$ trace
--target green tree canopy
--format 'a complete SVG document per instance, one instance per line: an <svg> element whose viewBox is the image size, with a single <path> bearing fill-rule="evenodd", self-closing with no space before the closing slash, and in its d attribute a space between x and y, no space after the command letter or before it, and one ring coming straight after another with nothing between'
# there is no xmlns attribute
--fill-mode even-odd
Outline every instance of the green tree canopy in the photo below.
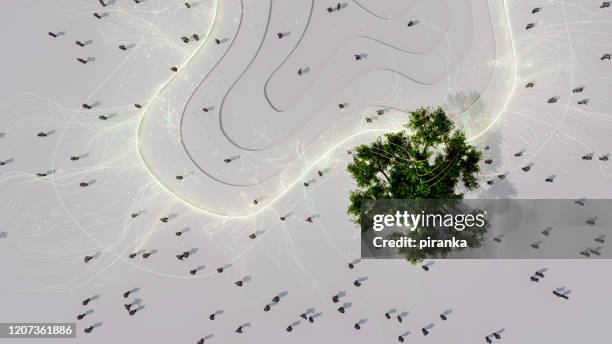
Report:
<svg viewBox="0 0 612 344"><path fill-rule="evenodd" d="M465 135L461 130L457 130L442 108L421 108L410 113L409 121L402 130L384 135L373 142L356 147L353 152L353 162L348 165L348 170L356 183L356 187L350 194L350 204L347 212L353 216L355 222L361 224L362 200L375 199L463 199L463 194L457 190L460 184L467 190L476 189L479 185L477 177L482 153L475 147L468 144ZM410 262L416 262L426 258L441 258L446 256L450 250L446 249L434 249L428 252L407 249L402 252ZM454 237L464 236L470 247L479 246L485 231L467 231L455 233ZM430 229L415 233L413 237L417 239L419 235L442 239L440 230Z"/></svg>

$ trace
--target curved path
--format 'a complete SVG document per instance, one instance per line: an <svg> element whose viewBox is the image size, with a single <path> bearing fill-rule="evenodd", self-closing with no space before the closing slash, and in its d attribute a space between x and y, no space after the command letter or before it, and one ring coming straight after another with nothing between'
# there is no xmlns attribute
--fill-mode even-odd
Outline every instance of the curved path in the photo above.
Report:
<svg viewBox="0 0 612 344"><path fill-rule="evenodd" d="M478 94L476 98L454 114L473 139L487 132L506 105L515 83L515 62L505 3L472 0L470 7L452 2L415 2L394 18L380 18L382 10L353 2L340 11L329 13L318 3L252 2L233 0L223 3L208 39L194 58L182 68L150 104L140 124L138 142L140 155L148 169L166 189L193 207L214 215L225 217L241 217L256 214L271 206L293 186L313 177L318 169L324 169L327 156L337 148L353 146L371 138L373 134L397 129L407 117L404 112L422 105L445 105L445 99L457 94ZM405 24L414 17L421 21L413 28ZM379 108L388 109L383 117L374 115ZM356 61L353 54L367 54L361 61ZM295 72L300 68L309 68L301 77ZM289 32L281 40L275 35L279 32ZM365 116L373 116L376 120L366 124ZM215 44L212 38L225 38L221 44ZM472 13L489 13L475 19ZM338 109L338 103L348 103L344 109ZM176 180L177 174L186 176L182 181ZM231 164L223 161L232 156Z"/></svg>

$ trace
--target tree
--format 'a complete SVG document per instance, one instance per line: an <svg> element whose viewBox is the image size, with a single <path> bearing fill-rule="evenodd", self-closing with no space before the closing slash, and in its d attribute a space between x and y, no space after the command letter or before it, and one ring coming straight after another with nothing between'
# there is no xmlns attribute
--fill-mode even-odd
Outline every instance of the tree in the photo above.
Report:
<svg viewBox="0 0 612 344"><path fill-rule="evenodd" d="M371 143L358 146L354 150L352 163L348 165L348 170L356 183L356 187L350 194L350 202L348 213L353 216L354 222L362 225L362 230L366 231L372 226L363 226L361 217L363 200L398 199L423 200L432 199L440 200L444 199L459 200L463 199L463 193L459 191L460 185L466 190L475 190L479 185L477 177L482 153L475 147L468 144L465 135L461 130L457 130L442 108L420 108L410 113L410 118L403 130L387 134ZM401 250L406 259L414 263L427 258L444 258L452 249L446 248L435 248L422 250L405 249ZM466 239L469 247L479 247L486 229L468 229L461 232L451 233L458 239ZM416 239L429 236L433 239L443 239L451 234L447 231L441 231L437 228L426 228L411 234ZM453 213L453 209L446 209L449 213Z"/></svg>

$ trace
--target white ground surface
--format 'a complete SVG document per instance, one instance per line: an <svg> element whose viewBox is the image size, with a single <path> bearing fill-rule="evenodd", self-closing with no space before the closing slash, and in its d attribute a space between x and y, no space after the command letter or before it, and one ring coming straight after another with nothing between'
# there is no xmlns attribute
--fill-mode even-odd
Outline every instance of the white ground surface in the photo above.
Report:
<svg viewBox="0 0 612 344"><path fill-rule="evenodd" d="M406 112L420 105L444 105L495 161L482 167L483 187L470 197L555 198L610 198L612 165L596 158L612 151L610 107L612 64L599 58L612 50L612 13L597 1L351 1L340 11L329 14L324 9L336 3L314 1L202 0L188 10L181 1L147 0L140 4L119 0L103 8L95 1L67 0L51 1L6 1L0 5L4 74L0 89L0 160L15 159L0 168L0 231L9 232L0 242L0 321L75 321L76 315L92 308L94 312L78 323L78 343L192 343L212 333L211 343L392 342L409 330L408 343L484 343L484 336L504 327L504 343L547 343L606 342L610 262L569 260L540 261L522 260L436 261L429 272L401 261L362 261L351 271L345 265L359 255L359 232L345 214L351 181L345 170L348 149L404 122ZM131 317L124 311L122 293L136 286L145 308ZM284 329L310 307L323 314L312 324L303 321L289 334ZM353 304L344 315L336 311L330 297L341 290L347 294L343 301ZM401 324L382 315L391 308L410 312ZM557 299L550 292L561 285L573 290L568 301ZM262 307L281 291L288 294L266 314ZM536 285L528 277L539 268L548 268L547 276ZM140 250L159 250L149 258L128 259L128 254ZM506 180L489 187L484 181L506 172ZM174 256L192 248L199 250L183 262ZM179 38L195 33L203 39L185 44ZM103 323L88 336L81 329L98 321ZM95 294L102 296L84 308L80 300ZM243 323L252 324L241 336L232 332ZM452 308L448 321L442 323L437 314ZM436 324L426 338L419 329L431 323ZM239 289L232 283L247 276L252 279ZM361 288L352 286L354 279L368 276ZM86 265L82 257L96 253L100 256ZM353 330L353 323L367 318L360 331ZM208 315L222 308L223 313L211 322ZM222 159L238 154L240 158L227 165ZM81 109L81 103L98 103L92 110ZM422 21L410 29L405 24L413 18ZM580 159L586 153L595 153L592 162ZM39 131L55 131L45 138L35 136ZM134 46L124 52L116 48L121 43ZM530 21L538 24L530 32L523 29ZM84 66L75 59L96 57ZM311 70L301 77L296 72L301 66ZM46 33L67 31L54 40ZM37 178L35 173L53 171L49 177ZM582 94L571 93L576 86L586 87ZM374 115L379 108L390 109L381 117ZM556 104L545 103L552 95L560 98ZM214 269L231 263L222 275ZM79 48L74 40L93 41ZM195 277L188 270L204 265ZM109 12L101 21L91 14ZM590 100L587 106L576 105L583 97ZM535 6L543 6L540 14L530 14ZM158 221L162 216L172 216L168 224ZM19 340L23 343L41 343L45 340ZM312 225L303 219L317 214ZM180 238L173 233L190 227ZM77 162L69 156L87 154ZM354 53L368 54L357 62ZM276 32L291 32L280 40ZM114 114L105 122L97 116ZM543 180L556 174L554 184ZM292 213L284 223L278 216ZM530 173L520 168L533 163ZM79 182L94 181L83 189ZM228 39L215 45L213 38ZM535 88L523 88L531 80ZM342 111L337 103L349 103ZM256 241L247 237L257 231Z"/></svg>

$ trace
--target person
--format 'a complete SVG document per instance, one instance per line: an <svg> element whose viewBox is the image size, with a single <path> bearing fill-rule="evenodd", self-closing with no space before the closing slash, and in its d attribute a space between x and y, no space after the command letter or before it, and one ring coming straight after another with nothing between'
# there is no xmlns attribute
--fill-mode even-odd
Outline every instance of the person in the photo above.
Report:
<svg viewBox="0 0 612 344"><path fill-rule="evenodd" d="M272 298L272 301L276 303L278 303L280 300L280 296L276 296Z"/></svg>
<svg viewBox="0 0 612 344"><path fill-rule="evenodd" d="M611 3L612 2L606 1L604 1L600 6L600 8L606 8L610 7Z"/></svg>
<svg viewBox="0 0 612 344"><path fill-rule="evenodd" d="M422 331L423 335L427 336L429 333L429 332L426 328L422 328Z"/></svg>
<svg viewBox="0 0 612 344"><path fill-rule="evenodd" d="M235 282L235 285L239 286L237 287L242 287L243 285L243 281L241 280L239 280Z"/></svg>
<svg viewBox="0 0 612 344"><path fill-rule="evenodd" d="M81 47L84 47L85 45L84 43L78 40L74 42L76 43L75 44Z"/></svg>
<svg viewBox="0 0 612 344"><path fill-rule="evenodd" d="M354 284L355 287L360 287L362 285L360 281L359 280L355 280L353 284Z"/></svg>
<svg viewBox="0 0 612 344"><path fill-rule="evenodd" d="M549 98L547 102L550 103L556 103L558 99L558 97L556 96Z"/></svg>
<svg viewBox="0 0 612 344"><path fill-rule="evenodd" d="M243 332L243 327L242 325L238 327L235 331L237 333L238 333L242 334Z"/></svg>
<svg viewBox="0 0 612 344"><path fill-rule="evenodd" d="M84 258L84 262L87 263L93 259L93 257L91 256L85 256Z"/></svg>
<svg viewBox="0 0 612 344"><path fill-rule="evenodd" d="M84 330L85 333L91 333L94 327L92 326L88 326L90 327L86 327Z"/></svg>
<svg viewBox="0 0 612 344"><path fill-rule="evenodd" d="M120 44L118 47L119 49L125 51L127 50L127 46L124 44Z"/></svg>
<svg viewBox="0 0 612 344"><path fill-rule="evenodd" d="M390 315L389 312L386 312L385 315L386 318L389 319L392 317Z"/></svg>
<svg viewBox="0 0 612 344"><path fill-rule="evenodd" d="M184 4L186 8L190 9L191 8L191 4L187 2L184 3ZM202 338L202 342L203 344L203 340Z"/></svg>
<svg viewBox="0 0 612 344"><path fill-rule="evenodd" d="M181 39L184 43L188 43L190 41L188 37L184 36L182 36Z"/></svg>
<svg viewBox="0 0 612 344"><path fill-rule="evenodd" d="M93 15L95 17L98 19L102 19L102 16L96 12L94 12Z"/></svg>
<svg viewBox="0 0 612 344"><path fill-rule="evenodd" d="M540 12L541 8L542 7L537 7L533 8L531 12L532 14L536 14Z"/></svg>
<svg viewBox="0 0 612 344"><path fill-rule="evenodd" d="M525 31L526 30L532 29L535 25L535 23L530 23L525 27Z"/></svg>
<svg viewBox="0 0 612 344"><path fill-rule="evenodd" d="M338 295L334 295L332 298L333 303L338 303L339 301L339 297Z"/></svg>
<svg viewBox="0 0 612 344"><path fill-rule="evenodd" d="M83 314L79 314L77 317L77 320L81 320L88 314L86 313L81 313Z"/></svg>
<svg viewBox="0 0 612 344"><path fill-rule="evenodd" d="M601 58L599 59L603 61L604 60L609 60L611 59L611 55L610 53L607 53L603 54Z"/></svg>
<svg viewBox="0 0 612 344"><path fill-rule="evenodd" d="M57 34L53 32L49 31L51 32L48 32L48 35L54 38L58 37L57 36Z"/></svg>
<svg viewBox="0 0 612 344"><path fill-rule="evenodd" d="M178 67L174 66L169 69L174 72L177 72L178 71Z"/></svg>
<svg viewBox="0 0 612 344"><path fill-rule="evenodd" d="M577 87L572 90L572 93L579 93L583 91L584 89L584 88L582 85L581 87Z"/></svg>
<svg viewBox="0 0 612 344"><path fill-rule="evenodd" d="M355 329L358 330L361 328L360 324L359 323L355 323L354 326Z"/></svg>
<svg viewBox="0 0 612 344"><path fill-rule="evenodd" d="M192 37L194 40L199 41L200 38L199 35L195 34L193 34Z"/></svg>
<svg viewBox="0 0 612 344"><path fill-rule="evenodd" d="M525 86L525 88L533 88L534 86L534 82L528 82Z"/></svg>
<svg viewBox="0 0 612 344"><path fill-rule="evenodd" d="M341 306L340 308L339 306L338 310L337 308L338 312L343 313L345 313L345 308Z"/></svg>
<svg viewBox="0 0 612 344"><path fill-rule="evenodd" d="M291 332L293 329L293 328L290 324L286 329L287 332Z"/></svg>
<svg viewBox="0 0 612 344"><path fill-rule="evenodd" d="M217 38L214 39L214 40L216 44L221 44L221 40L220 40Z"/></svg>
<svg viewBox="0 0 612 344"><path fill-rule="evenodd" d="M77 61L81 62L82 64L86 64L88 61L82 58L77 58Z"/></svg>

